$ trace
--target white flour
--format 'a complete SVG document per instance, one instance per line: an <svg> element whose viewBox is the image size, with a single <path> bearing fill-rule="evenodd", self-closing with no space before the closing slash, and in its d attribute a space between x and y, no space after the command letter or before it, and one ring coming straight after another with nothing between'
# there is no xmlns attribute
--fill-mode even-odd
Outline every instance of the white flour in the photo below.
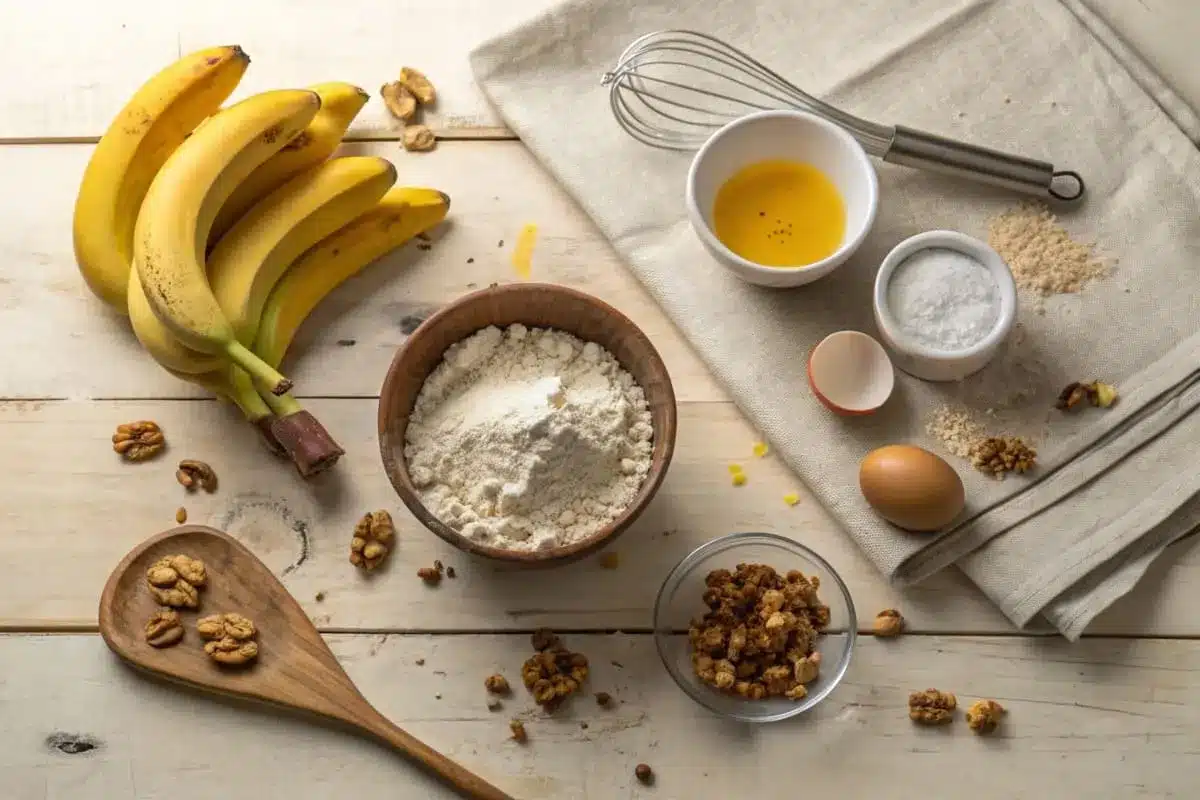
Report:
<svg viewBox="0 0 1200 800"><path fill-rule="evenodd" d="M529 550L550 548L584 539L614 519L633 501L649 469L653 434L650 412L642 389L605 349L562 332L514 325L503 331L491 326L450 347L441 363L424 382L407 429L405 455L411 476L425 505L442 521L478 542L503 549Z"/></svg>

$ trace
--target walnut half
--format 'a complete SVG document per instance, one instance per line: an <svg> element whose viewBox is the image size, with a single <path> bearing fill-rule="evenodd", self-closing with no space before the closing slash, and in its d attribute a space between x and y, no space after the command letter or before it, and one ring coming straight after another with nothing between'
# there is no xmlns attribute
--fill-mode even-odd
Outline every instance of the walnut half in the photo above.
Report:
<svg viewBox="0 0 1200 800"><path fill-rule="evenodd" d="M156 612L147 622L145 626L145 639L152 647L163 648L168 647L178 643L185 636L178 612L169 608L163 608Z"/></svg>
<svg viewBox="0 0 1200 800"><path fill-rule="evenodd" d="M904 619L898 610L894 609L885 609L877 614L873 624L873 631L876 636L883 637L892 637L897 636L902 632L904 624Z"/></svg>
<svg viewBox="0 0 1200 800"><path fill-rule="evenodd" d="M909 698L909 718L915 722L931 725L944 724L952 721L953 715L957 702L954 694L931 689L910 693Z"/></svg>
<svg viewBox="0 0 1200 800"><path fill-rule="evenodd" d="M119 425L112 437L113 450L128 461L137 462L149 459L159 454L165 447L165 437L159 426L153 421L144 420Z"/></svg>
<svg viewBox="0 0 1200 800"><path fill-rule="evenodd" d="M394 522L386 510L377 510L364 515L356 525L351 541L349 561L354 565L371 571L381 564L388 554L395 534Z"/></svg>
<svg viewBox="0 0 1200 800"><path fill-rule="evenodd" d="M209 493L216 492L218 483L216 474L210 465L201 461L186 458L179 463L176 475L177 481L189 491L200 488Z"/></svg>
<svg viewBox="0 0 1200 800"><path fill-rule="evenodd" d="M199 607L198 587L205 586L207 579L206 567L203 562L185 555L170 555L160 559L147 570L146 577L152 594L161 605L177 608L195 609Z"/></svg>
<svg viewBox="0 0 1200 800"><path fill-rule="evenodd" d="M254 623L249 618L237 613L210 615L197 621L197 631L201 637L207 641L204 647L206 653L219 664L232 666L245 665L255 660L258 655L258 646L254 639L257 633Z"/></svg>

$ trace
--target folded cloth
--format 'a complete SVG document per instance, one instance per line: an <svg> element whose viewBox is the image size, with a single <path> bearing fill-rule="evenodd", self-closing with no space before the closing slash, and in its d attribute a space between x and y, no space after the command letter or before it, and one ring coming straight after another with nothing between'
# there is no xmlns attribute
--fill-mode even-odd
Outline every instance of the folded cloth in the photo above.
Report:
<svg viewBox="0 0 1200 800"><path fill-rule="evenodd" d="M1041 613L1070 638L1133 585L1157 555L1200 522L1200 470L1193 450L1200 424L1200 153L1192 143L1200 133L1195 114L1078 0L862 0L809 0L800 6L787 0L572 0L481 46L471 57L477 79L507 123L585 209L750 418L884 574L899 583L914 582L955 562L1020 626ZM832 275L798 290L767 290L742 283L709 257L688 227L682 196L690 154L651 149L628 138L612 118L601 76L635 37L664 27L700 30L728 40L819 97L871 121L905 125L1043 160L1082 173L1089 189L1085 202L1061 217L1078 239L1093 239L1114 268L1080 292L1037 299L1022 292L1017 326L1004 351L986 369L956 384L929 384L898 373L895 395L878 414L849 420L831 415L810 395L803 358L825 334L848 328L874 332L870 293L878 264L896 242L923 229L947 228L985 237L988 220L1020 200L1004 191L880 163L881 207L873 230L853 258ZM935 536L911 535L882 522L865 503L857 486L857 464L875 446L910 442L946 455L964 479L969 505L960 522ZM926 427L943 405L972 409L994 432L1031 437L1038 443L1038 467L998 482L950 455ZM1122 399L1109 410L1065 414L1052 408L1064 384L1097 378L1118 385Z"/></svg>

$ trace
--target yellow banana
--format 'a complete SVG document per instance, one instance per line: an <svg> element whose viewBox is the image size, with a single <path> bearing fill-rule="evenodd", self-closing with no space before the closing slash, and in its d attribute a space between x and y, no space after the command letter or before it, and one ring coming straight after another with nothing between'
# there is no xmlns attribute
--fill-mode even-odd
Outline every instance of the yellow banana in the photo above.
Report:
<svg viewBox="0 0 1200 800"><path fill-rule="evenodd" d="M307 87L321 98L321 108L313 119L299 135L250 174L236 189L220 208L209 236L209 249L257 202L297 174L324 161L334 153L354 118L369 99L369 95L359 87L344 82L328 82Z"/></svg>
<svg viewBox="0 0 1200 800"><path fill-rule="evenodd" d="M278 90L255 95L220 112L179 145L154 178L142 204L134 234L134 266L151 309L181 344L201 352L222 355L241 367L276 394L289 390L290 382L239 342L210 288L204 270L204 250L217 210L242 180L301 131L318 112L320 100L315 93L303 90Z"/></svg>
<svg viewBox="0 0 1200 800"><path fill-rule="evenodd" d="M103 300L124 312L126 305L125 297L132 256L135 223L144 197L158 171L179 144L233 92L249 64L249 57L237 46L208 48L184 57L156 75L135 93L97 144L84 173L74 211L73 234L76 261L89 288Z"/></svg>
<svg viewBox="0 0 1200 800"><path fill-rule="evenodd" d="M153 310L142 287L137 269L128 275L127 310L135 336L146 351L162 366L172 372L185 375L200 375L222 369L226 362L220 355L205 354L184 346L159 319Z"/></svg>
<svg viewBox="0 0 1200 800"><path fill-rule="evenodd" d="M388 160L375 157L346 157L331 159L296 176L258 203L237 222L212 250L207 263L208 282L224 316L230 323L238 340L245 345L252 345L267 297L286 269L305 251L375 205L396 180L396 169Z"/></svg>
<svg viewBox="0 0 1200 800"><path fill-rule="evenodd" d="M389 191L375 207L315 245L292 264L271 292L262 312L253 348L254 352L270 365L278 367L301 324L323 298L344 281L381 256L440 223L449 211L450 198L444 193L428 188L398 187Z"/></svg>

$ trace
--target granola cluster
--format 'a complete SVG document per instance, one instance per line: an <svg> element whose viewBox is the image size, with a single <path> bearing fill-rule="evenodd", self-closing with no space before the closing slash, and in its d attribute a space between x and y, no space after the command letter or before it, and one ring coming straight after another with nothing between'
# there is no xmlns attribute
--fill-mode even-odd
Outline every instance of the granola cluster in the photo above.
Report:
<svg viewBox="0 0 1200 800"><path fill-rule="evenodd" d="M987 734L992 732L996 729L1005 710L998 702L988 699L983 699L972 704L966 713L966 721L970 729L980 734Z"/></svg>
<svg viewBox="0 0 1200 800"><path fill-rule="evenodd" d="M830 610L818 599L819 580L794 570L782 576L770 566L759 564L738 564L733 572L722 568L708 573L703 600L709 611L701 618L693 621L688 632L695 675L710 686L750 699L781 697L798 700L807 695L806 685L819 675L820 654L814 650L817 634L829 624Z"/></svg>
<svg viewBox="0 0 1200 800"><path fill-rule="evenodd" d="M531 643L537 652L523 664L521 673L523 682L538 704L548 711L554 710L569 696L578 690L589 675L588 659L582 654L569 651L562 643L559 637L547 629L539 629L531 636Z"/></svg>

